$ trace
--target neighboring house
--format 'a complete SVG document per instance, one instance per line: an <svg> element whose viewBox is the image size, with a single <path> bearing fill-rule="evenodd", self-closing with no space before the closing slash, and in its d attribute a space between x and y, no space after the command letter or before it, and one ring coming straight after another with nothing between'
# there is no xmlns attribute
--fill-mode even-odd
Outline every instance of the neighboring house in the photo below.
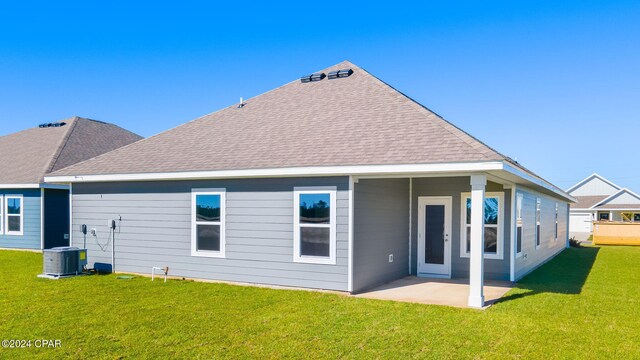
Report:
<svg viewBox="0 0 640 360"><path fill-rule="evenodd" d="M16 133L0 137L0 153L2 157L0 164L0 248L42 249L69 245L69 185L44 184L44 175L142 139L141 137L112 124L76 117L58 122L45 124Z"/></svg>
<svg viewBox="0 0 640 360"><path fill-rule="evenodd" d="M594 173L576 184L567 190L569 194L576 198L576 203L571 205L570 226L570 236L580 240L585 240L593 233L593 221L619 221L640 222L640 196L628 189L621 187L599 175Z"/></svg>
<svg viewBox="0 0 640 360"><path fill-rule="evenodd" d="M90 264L112 267L117 272L149 273L152 266L168 266L174 276L357 292L410 274L428 277L471 279L470 306L483 306L483 278L515 281L566 248L569 195L473 137L352 63L344 62L147 139L52 174L46 181L73 185L72 244L83 246L85 238L80 225L96 229L96 236L86 235ZM115 232L108 228L110 218L117 220Z"/></svg>

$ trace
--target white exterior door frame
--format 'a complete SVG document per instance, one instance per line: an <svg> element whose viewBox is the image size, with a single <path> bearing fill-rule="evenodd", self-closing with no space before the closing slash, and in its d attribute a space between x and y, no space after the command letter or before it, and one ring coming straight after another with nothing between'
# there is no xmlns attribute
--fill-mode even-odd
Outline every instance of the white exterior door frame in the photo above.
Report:
<svg viewBox="0 0 640 360"><path fill-rule="evenodd" d="M418 227L417 236L418 240L417 265L417 276L424 277L451 278L451 260L452 253L451 249L452 227L452 196L420 196L418 199ZM443 258L430 262L427 258L427 248L426 244L427 240L431 241L435 246L435 251L434 258ZM427 216L432 216L431 220L436 222L437 230L428 228ZM427 213L427 206L434 206L432 214ZM440 225L442 229L442 237L440 237ZM442 248L440 248L439 242L442 241Z"/></svg>

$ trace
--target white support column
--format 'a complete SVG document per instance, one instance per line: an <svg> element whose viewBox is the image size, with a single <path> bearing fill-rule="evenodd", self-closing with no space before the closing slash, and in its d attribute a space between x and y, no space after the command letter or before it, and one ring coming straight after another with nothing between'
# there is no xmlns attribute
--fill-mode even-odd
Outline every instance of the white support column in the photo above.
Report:
<svg viewBox="0 0 640 360"><path fill-rule="evenodd" d="M468 301L468 306L476 308L482 308L484 304L483 286L484 282L484 204L486 181L486 175L471 175L471 202L470 257L470 270L469 274L470 280L470 291Z"/></svg>
<svg viewBox="0 0 640 360"><path fill-rule="evenodd" d="M510 281L513 282L515 281L515 270L516 248L517 226L516 221L517 191L516 184L511 184L508 186L505 185L505 189L509 188L511 192L510 217L510 249L509 253L510 269Z"/></svg>

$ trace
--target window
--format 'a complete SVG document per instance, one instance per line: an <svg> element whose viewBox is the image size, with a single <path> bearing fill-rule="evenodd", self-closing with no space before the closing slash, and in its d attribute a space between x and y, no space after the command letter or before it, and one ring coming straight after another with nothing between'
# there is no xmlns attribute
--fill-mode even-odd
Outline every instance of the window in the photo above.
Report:
<svg viewBox="0 0 640 360"><path fill-rule="evenodd" d="M633 216L633 221L636 222L640 222L640 213L634 213Z"/></svg>
<svg viewBox="0 0 640 360"><path fill-rule="evenodd" d="M5 198L5 227L6 225L5 233L8 235L23 235L23 199L22 195L6 195Z"/></svg>
<svg viewBox="0 0 640 360"><path fill-rule="evenodd" d="M541 202L540 198L536 198L536 217L535 238L535 244L536 248L540 247L541 243Z"/></svg>
<svg viewBox="0 0 640 360"><path fill-rule="evenodd" d="M598 215L598 220L601 221L606 221L610 220L609 212L599 212Z"/></svg>
<svg viewBox="0 0 640 360"><path fill-rule="evenodd" d="M485 193L484 206L484 246L485 258L490 259L503 259L503 227L502 223L503 205L503 193ZM462 223L461 250L461 257L469 257L470 249L471 213L471 197L468 192L462 195L462 218L465 219Z"/></svg>
<svg viewBox="0 0 640 360"><path fill-rule="evenodd" d="M523 194L519 193L516 199L516 257L522 256L522 251L523 229L523 216L522 212Z"/></svg>
<svg viewBox="0 0 640 360"><path fill-rule="evenodd" d="M317 188L294 188L294 262L301 262L327 264L336 264L336 191L334 187L330 190Z"/></svg>
<svg viewBox="0 0 640 360"><path fill-rule="evenodd" d="M554 236L554 240L557 241L558 239L558 215L559 217L558 203L555 203L555 221Z"/></svg>
<svg viewBox="0 0 640 360"><path fill-rule="evenodd" d="M192 191L192 241L191 252L192 256L217 257L225 257L225 189L217 190Z"/></svg>

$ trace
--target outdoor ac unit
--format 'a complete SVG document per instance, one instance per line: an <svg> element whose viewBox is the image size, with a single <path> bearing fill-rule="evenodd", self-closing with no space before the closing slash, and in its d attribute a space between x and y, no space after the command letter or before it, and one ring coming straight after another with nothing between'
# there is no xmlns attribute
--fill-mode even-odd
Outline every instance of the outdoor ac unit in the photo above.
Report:
<svg viewBox="0 0 640 360"><path fill-rule="evenodd" d="M56 247L51 249L47 249L43 251L44 271L45 275L59 276L70 275L76 275L83 272L83 268L87 263L87 254L86 249L80 249L76 247Z"/></svg>

